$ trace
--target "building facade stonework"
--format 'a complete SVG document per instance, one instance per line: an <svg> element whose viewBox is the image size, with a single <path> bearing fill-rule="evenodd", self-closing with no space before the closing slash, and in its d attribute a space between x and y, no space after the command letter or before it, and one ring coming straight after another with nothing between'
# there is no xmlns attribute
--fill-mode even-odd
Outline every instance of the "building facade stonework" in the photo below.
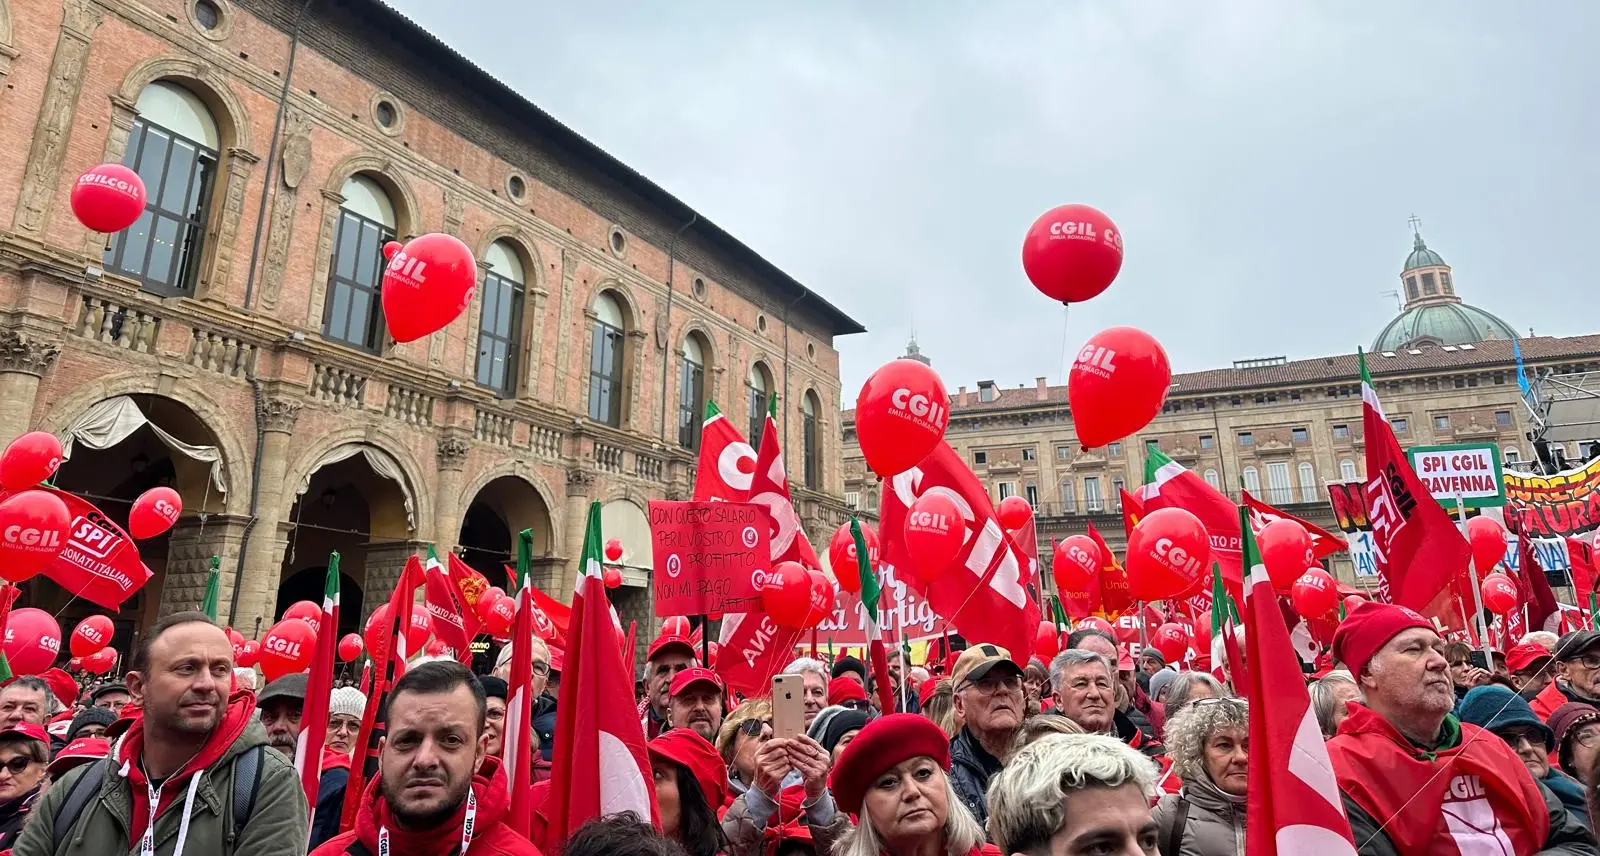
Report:
<svg viewBox="0 0 1600 856"><path fill-rule="evenodd" d="M814 538L842 520L838 335L861 332L860 325L678 200L543 113L376 0L308 4L286 0L0 0L0 312L0 444L31 428L52 431L75 444L57 482L125 521L129 502L147 487L169 483L181 492L186 512L171 533L139 545L156 578L117 617L121 634L199 602L212 556L221 558L223 617L247 635L264 631L287 602L318 593L329 552L340 551L349 627L387 596L407 557L431 543L503 582L516 531L534 530L536 582L558 598L570 595L588 501L604 502L607 535L624 539L626 573L618 608L649 626L647 501L691 493L699 422L708 398L742 426L775 393L798 506ZM438 334L400 345L384 335L380 306L381 244L432 231L459 236L480 262L474 302ZM73 217L68 198L79 173L108 160L124 162L143 176L151 200L140 223L114 237L89 232ZM70 621L95 610L40 579L25 594Z"/></svg>

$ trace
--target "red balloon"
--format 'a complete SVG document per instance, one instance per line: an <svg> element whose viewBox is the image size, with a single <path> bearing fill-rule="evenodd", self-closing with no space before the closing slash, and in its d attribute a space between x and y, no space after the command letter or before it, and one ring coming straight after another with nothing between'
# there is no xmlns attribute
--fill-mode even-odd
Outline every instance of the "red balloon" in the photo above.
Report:
<svg viewBox="0 0 1600 856"><path fill-rule="evenodd" d="M903 535L905 546L912 559L912 572L922 582L929 583L941 576L951 565L964 543L966 535L966 524L959 506L948 494L941 490L924 494L916 499L906 514L903 525Z"/></svg>
<svg viewBox="0 0 1600 856"><path fill-rule="evenodd" d="M1276 591L1287 592L1315 561L1309 535L1301 524L1292 520L1280 518L1267 523L1256 536L1261 558Z"/></svg>
<svg viewBox="0 0 1600 856"><path fill-rule="evenodd" d="M69 671L78 671L82 670L82 659L78 657L73 657L69 660L68 667Z"/></svg>
<svg viewBox="0 0 1600 856"><path fill-rule="evenodd" d="M1504 615L1514 610L1520 601L1517 583L1505 574L1496 572L1484 577L1481 584L1481 593L1484 606L1496 614Z"/></svg>
<svg viewBox="0 0 1600 856"><path fill-rule="evenodd" d="M223 628L231 646L237 651L243 645L245 638L236 630L230 626Z"/></svg>
<svg viewBox="0 0 1600 856"><path fill-rule="evenodd" d="M23 490L34 487L53 476L59 467L63 454L62 445L55 435L41 431L33 431L21 435L11 442L0 455L0 488L10 491Z"/></svg>
<svg viewBox="0 0 1600 856"><path fill-rule="evenodd" d="M661 636L671 636L688 637L692 631L691 623L686 616L669 616L662 621Z"/></svg>
<svg viewBox="0 0 1600 856"><path fill-rule="evenodd" d="M470 249L459 239L443 233L428 233L412 239L402 247L385 246L384 251L388 261L382 279L382 304L388 332L397 342L410 342L442 329L454 321L470 304L476 284L477 266Z"/></svg>
<svg viewBox="0 0 1600 856"><path fill-rule="evenodd" d="M1079 351L1068 378L1069 405L1080 441L1085 448L1100 447L1128 436L1144 428L1160 411L1171 384L1171 370L1167 355L1161 345L1147 333L1132 327L1115 327L1096 333Z"/></svg>
<svg viewBox="0 0 1600 856"><path fill-rule="evenodd" d="M838 528L830 540L828 551L831 569L841 588L848 592L859 593L860 589L859 568L857 552L849 524L845 524ZM862 522L860 526L863 539L867 546L869 566L874 568L878 565L879 548L876 532L869 524Z"/></svg>
<svg viewBox="0 0 1600 856"><path fill-rule="evenodd" d="M1064 539L1056 545L1053 558L1052 570L1059 592L1079 592L1087 589L1102 566L1103 557L1098 543L1089 535L1073 535Z"/></svg>
<svg viewBox="0 0 1600 856"><path fill-rule="evenodd" d="M1190 628L1192 635L1190 647L1199 656L1209 656L1212 642L1212 629L1207 616L1201 616L1199 621L1195 622Z"/></svg>
<svg viewBox="0 0 1600 856"><path fill-rule="evenodd" d="M503 638L509 633L515 618L516 606L515 600L501 593L490 606L487 618L484 619L484 631L494 638Z"/></svg>
<svg viewBox="0 0 1600 856"><path fill-rule="evenodd" d="M423 653L429 656L443 656L451 649L441 640L435 638L427 643L423 649Z"/></svg>
<svg viewBox="0 0 1600 856"><path fill-rule="evenodd" d="M612 566L606 566L603 572L603 580L604 584L607 589L615 589L621 586L622 580L622 574L619 568Z"/></svg>
<svg viewBox="0 0 1600 856"><path fill-rule="evenodd" d="M1034 642L1034 653L1042 660L1047 662L1059 653L1060 647L1060 635L1054 623L1050 621L1041 621L1036 631Z"/></svg>
<svg viewBox="0 0 1600 856"><path fill-rule="evenodd" d="M411 622L406 634L407 648L408 652L413 653L419 651L433 634L433 623L431 618L421 606L414 606L411 612ZM515 610L515 602L511 600L513 615Z"/></svg>
<svg viewBox="0 0 1600 856"><path fill-rule="evenodd" d="M604 553L605 557L608 561L615 562L619 561L622 557L624 551L622 543L619 539L614 538L608 540L604 546Z"/></svg>
<svg viewBox="0 0 1600 856"><path fill-rule="evenodd" d="M811 591L810 606L805 620L807 628L814 628L833 612L836 597L834 584L819 570L807 570L811 580Z"/></svg>
<svg viewBox="0 0 1600 856"><path fill-rule="evenodd" d="M1503 561L1507 550L1504 527L1493 518L1479 516L1467 520L1466 529L1474 566L1480 573L1490 572Z"/></svg>
<svg viewBox="0 0 1600 856"><path fill-rule="evenodd" d="M859 446L868 466L881 477L889 478L912 468L930 454L943 439L949 421L949 399L942 380L929 366L915 360L897 359L882 366L867 379L856 400L856 427Z"/></svg>
<svg viewBox="0 0 1600 856"><path fill-rule="evenodd" d="M1169 622L1159 626L1151 639L1151 645L1162 654L1163 658L1169 663L1175 663L1182 659L1190 644L1190 635L1187 629L1181 624Z"/></svg>
<svg viewBox="0 0 1600 856"><path fill-rule="evenodd" d="M122 231L135 223L146 208L146 188L140 176L131 169L119 163L106 163L94 167L80 175L70 195L70 203L73 213L82 224L95 232L110 233Z"/></svg>
<svg viewBox="0 0 1600 856"><path fill-rule="evenodd" d="M361 637L355 633L347 633L340 641L337 646L337 654L341 662L351 662L355 660L362 654L363 648Z"/></svg>
<svg viewBox="0 0 1600 856"><path fill-rule="evenodd" d="M1211 554L1209 538L1203 523L1192 513L1182 508L1170 507L1152 511L1138 522L1129 538L1127 560L1130 593L1135 600L1153 601L1179 596L1197 583L1208 570Z"/></svg>
<svg viewBox="0 0 1600 856"><path fill-rule="evenodd" d="M1122 643L1136 643L1141 639L1142 623L1138 616L1131 614L1123 614L1118 617L1114 624L1114 632L1118 641Z"/></svg>
<svg viewBox="0 0 1600 856"><path fill-rule="evenodd" d="M71 517L64 502L56 495L46 490L30 489L13 495L0 503L0 577L12 583L20 583L38 574L58 556L66 544ZM13 665L13 673L22 674Z"/></svg>
<svg viewBox="0 0 1600 856"><path fill-rule="evenodd" d="M89 655L110 644L114 633L113 621L105 615L92 615L82 620L74 629L69 640L69 648L73 656L81 658Z"/></svg>
<svg viewBox="0 0 1600 856"><path fill-rule="evenodd" d="M18 675L37 675L50 668L56 660L61 648L61 630L53 616L44 610L33 608L20 608L12 611L8 617L4 632L3 649L12 673Z"/></svg>
<svg viewBox="0 0 1600 856"><path fill-rule="evenodd" d="M1040 216L1030 227L1022 249L1022 262L1025 273L1038 290L1055 301L1066 303L1086 301L1100 294L1114 281L1122 265L1123 249L1121 232L1105 214L1086 204L1069 204L1054 208Z"/></svg>
<svg viewBox="0 0 1600 856"><path fill-rule="evenodd" d="M1343 599L1342 604L1347 615L1367 599L1359 595L1352 594L1347 596Z"/></svg>
<svg viewBox="0 0 1600 856"><path fill-rule="evenodd" d="M997 516L1002 526L1008 530L1014 531L1023 528L1033 519L1033 508L1026 500L1019 496L1012 495L1002 500L997 509Z"/></svg>
<svg viewBox="0 0 1600 856"><path fill-rule="evenodd" d="M812 580L807 570L797 562L785 561L777 564L766 578L761 588L761 597L764 610L779 627L797 630L806 628L805 621L811 609L812 597Z"/></svg>
<svg viewBox="0 0 1600 856"><path fill-rule="evenodd" d="M1318 567L1306 571L1292 586L1291 599L1296 610L1303 617L1309 619L1322 617L1333 611L1338 603L1337 584L1333 577Z"/></svg>
<svg viewBox="0 0 1600 856"><path fill-rule="evenodd" d="M474 609L477 616L481 622L490 622L489 617L494 611L498 599L508 597L504 591L499 586L489 586L479 597Z"/></svg>
<svg viewBox="0 0 1600 856"><path fill-rule="evenodd" d="M1114 629L1110 623L1098 617L1091 616L1080 620L1075 623L1076 629L1095 629L1109 634L1114 633Z"/></svg>
<svg viewBox="0 0 1600 856"><path fill-rule="evenodd" d="M110 647L106 647L85 657L81 658L81 669L91 674L101 675L109 672L115 667L118 657L118 652Z"/></svg>
<svg viewBox="0 0 1600 856"><path fill-rule="evenodd" d="M319 631L322 618L322 610L320 605L308 600L303 600L291 604L282 615L280 620L296 619L310 624L314 631Z"/></svg>
<svg viewBox="0 0 1600 856"><path fill-rule="evenodd" d="M269 629L260 646L260 666L264 676L268 682L283 676L298 673L307 669L313 657L317 632L305 621L286 617Z"/></svg>
<svg viewBox="0 0 1600 856"><path fill-rule="evenodd" d="M236 657L236 665L242 667L253 667L259 662L261 643L257 640L251 639L244 642L240 656Z"/></svg>
<svg viewBox="0 0 1600 856"><path fill-rule="evenodd" d="M418 606L412 606L410 624L405 633L406 650L410 655L419 652L432 634L432 622L425 610ZM379 632L389 632L393 626L389 604L385 603L373 611L363 632L363 638L368 652L379 649Z"/></svg>
<svg viewBox="0 0 1600 856"><path fill-rule="evenodd" d="M175 524L181 514L182 502L180 495L171 487L159 486L145 491L134 502L130 510L128 532L136 539L152 538L165 532Z"/></svg>

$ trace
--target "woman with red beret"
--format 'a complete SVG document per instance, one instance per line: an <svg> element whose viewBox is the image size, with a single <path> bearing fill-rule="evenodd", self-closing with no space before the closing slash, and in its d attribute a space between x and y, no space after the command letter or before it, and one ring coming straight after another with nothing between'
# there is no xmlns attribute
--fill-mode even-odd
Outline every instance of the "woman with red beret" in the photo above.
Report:
<svg viewBox="0 0 1600 856"><path fill-rule="evenodd" d="M673 729L648 742L661 830L664 836L678 841L690 856L716 856L726 851L728 845L717 817L727 798L728 778L721 757L709 741L690 729Z"/></svg>
<svg viewBox="0 0 1600 856"><path fill-rule="evenodd" d="M840 809L858 816L857 826L844 837L838 856L922 856L936 853L945 856L978 856L984 849L984 831L954 793L947 775L950 763L949 742L943 731L924 717L912 714L893 714L875 720L862 729L840 755L831 775L830 788Z"/></svg>

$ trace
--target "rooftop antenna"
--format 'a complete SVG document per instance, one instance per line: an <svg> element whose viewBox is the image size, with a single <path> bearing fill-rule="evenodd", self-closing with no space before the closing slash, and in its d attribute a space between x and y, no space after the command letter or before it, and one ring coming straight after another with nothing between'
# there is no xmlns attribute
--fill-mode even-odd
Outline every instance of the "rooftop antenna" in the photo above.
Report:
<svg viewBox="0 0 1600 856"><path fill-rule="evenodd" d="M1390 291L1381 292L1379 296L1391 297L1395 299L1398 311L1404 311L1404 302L1400 293L1398 290L1388 290Z"/></svg>

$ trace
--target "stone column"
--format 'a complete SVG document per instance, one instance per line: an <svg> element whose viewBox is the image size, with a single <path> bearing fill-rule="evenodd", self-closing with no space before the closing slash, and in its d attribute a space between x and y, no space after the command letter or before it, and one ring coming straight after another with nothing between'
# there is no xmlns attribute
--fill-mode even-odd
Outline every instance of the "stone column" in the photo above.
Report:
<svg viewBox="0 0 1600 856"><path fill-rule="evenodd" d="M470 449L469 443L461 436L450 434L438 438L436 449L438 472L438 485L435 499L434 546L440 556L455 549L462 523L461 507L465 499L461 496L464 464Z"/></svg>
<svg viewBox="0 0 1600 856"><path fill-rule="evenodd" d="M63 3L61 24L28 154L13 227L22 232L37 234L44 232L53 203L58 196L59 174L64 164L77 106L86 74L90 43L103 14L101 6L91 0L67 0Z"/></svg>
<svg viewBox="0 0 1600 856"><path fill-rule="evenodd" d="M247 518L212 514L202 523L198 517L185 517L174 527L169 537L167 560L158 613L163 616L182 611L200 609L210 570L210 560L214 555L220 558L219 619L226 620L233 575L238 566L239 553ZM259 533L267 540L271 540L266 533ZM240 630L248 634L249 627Z"/></svg>
<svg viewBox="0 0 1600 856"><path fill-rule="evenodd" d="M290 445L294 428L301 406L297 401L281 398L268 398L258 406L256 416L264 432L261 448L257 449L260 465L255 523L244 551L245 558L236 613L228 621L237 628L253 626L258 619L265 625L270 624L276 603L276 591L281 575L281 544L277 531L288 508L283 504L292 494L284 483ZM231 599L232 586L227 584L222 595Z"/></svg>
<svg viewBox="0 0 1600 856"><path fill-rule="evenodd" d="M566 472L566 489L567 497L565 551L569 559L566 574L557 576L556 589L550 592L560 600L567 601L572 596L577 572L577 563L581 560L584 538L586 533L589 503L593 493L595 474L589 470L574 468Z"/></svg>
<svg viewBox="0 0 1600 856"><path fill-rule="evenodd" d="M54 364L60 353L59 345L25 338L14 330L0 331L0 402L4 402L4 407L0 407L0 448L31 428L40 378Z"/></svg>

